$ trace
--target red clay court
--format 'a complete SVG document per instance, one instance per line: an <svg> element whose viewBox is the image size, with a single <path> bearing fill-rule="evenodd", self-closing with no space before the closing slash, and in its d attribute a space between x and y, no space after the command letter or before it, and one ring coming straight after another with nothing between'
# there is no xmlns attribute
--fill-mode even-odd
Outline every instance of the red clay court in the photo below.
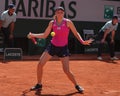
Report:
<svg viewBox="0 0 120 96"><path fill-rule="evenodd" d="M85 89L84 94L79 94L75 89L72 83L68 80L67 76L63 73L62 66L61 62L59 61L57 57L55 57L49 61L47 63L44 68L43 81L43 89L41 93L41 96L120 96L120 60L114 61L110 61L109 57L108 55L104 55L104 59L105 60L101 61L96 60L96 54L80 54L78 55L74 54L70 56L70 67L79 84ZM2 57L0 57L0 96L22 96L22 92L27 89L28 89L33 86L36 82L36 69L38 61L40 55L38 56L23 56L23 60L19 61L11 61L4 63L2 61ZM26 96L37 96L33 93L35 92L30 92L27 94L23 96ZM120 58L119 53L118 56Z"/></svg>

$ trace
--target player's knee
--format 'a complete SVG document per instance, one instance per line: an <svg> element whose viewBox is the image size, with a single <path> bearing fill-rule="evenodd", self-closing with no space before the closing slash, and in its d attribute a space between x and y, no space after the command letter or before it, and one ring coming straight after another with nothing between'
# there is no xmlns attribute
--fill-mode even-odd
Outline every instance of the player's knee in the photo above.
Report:
<svg viewBox="0 0 120 96"><path fill-rule="evenodd" d="M70 71L68 70L63 70L65 74L70 74Z"/></svg>
<svg viewBox="0 0 120 96"><path fill-rule="evenodd" d="M39 62L38 65L39 68L41 68L45 65L44 64L43 62Z"/></svg>

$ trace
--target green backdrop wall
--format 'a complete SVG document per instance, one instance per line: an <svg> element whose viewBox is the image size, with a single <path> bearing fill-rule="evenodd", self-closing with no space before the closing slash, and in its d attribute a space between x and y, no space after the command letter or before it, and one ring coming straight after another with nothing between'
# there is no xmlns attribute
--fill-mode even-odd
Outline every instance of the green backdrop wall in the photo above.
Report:
<svg viewBox="0 0 120 96"><path fill-rule="evenodd" d="M40 54L42 53L49 42L51 38L49 35L47 39L46 40L46 46L44 47L39 47L34 45L31 41L32 40L28 40L26 37L29 32L39 33L44 32L50 20L46 20L36 19L32 20L34 19L17 19L17 21L15 27L15 33L14 31L15 37L15 47L23 48L22 49L24 54L34 55L36 54ZM97 34L99 30L105 23L106 22L87 22L77 21L73 21L73 24L74 22L76 28L83 38L83 29L90 29L94 30L95 34ZM74 54L79 53L79 54L84 53L84 50L85 46L81 45L78 41L73 35L74 34L70 33L69 38L69 47L70 53ZM116 43L117 41L115 49L116 51L120 51L120 26L119 24L118 29L116 33L115 39Z"/></svg>

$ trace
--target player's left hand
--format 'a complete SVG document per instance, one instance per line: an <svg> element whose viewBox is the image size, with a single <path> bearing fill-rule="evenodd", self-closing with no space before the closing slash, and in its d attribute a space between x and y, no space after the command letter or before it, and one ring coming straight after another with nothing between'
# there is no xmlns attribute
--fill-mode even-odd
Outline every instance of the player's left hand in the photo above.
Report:
<svg viewBox="0 0 120 96"><path fill-rule="evenodd" d="M111 40L111 43L114 43L114 40Z"/></svg>
<svg viewBox="0 0 120 96"><path fill-rule="evenodd" d="M10 34L9 37L9 39L12 39L13 38L13 34Z"/></svg>
<svg viewBox="0 0 120 96"><path fill-rule="evenodd" d="M95 40L92 39L87 40L83 41L83 45L89 45Z"/></svg>
<svg viewBox="0 0 120 96"><path fill-rule="evenodd" d="M27 38L31 39L32 38L34 37L30 31L29 34L28 33Z"/></svg>

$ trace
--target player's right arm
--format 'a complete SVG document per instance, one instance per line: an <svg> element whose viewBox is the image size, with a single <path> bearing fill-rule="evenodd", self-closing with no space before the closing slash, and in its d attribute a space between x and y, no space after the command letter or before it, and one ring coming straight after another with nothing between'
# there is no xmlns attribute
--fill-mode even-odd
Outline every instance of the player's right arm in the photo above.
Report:
<svg viewBox="0 0 120 96"><path fill-rule="evenodd" d="M1 28L3 23L6 17L7 16L3 13L5 12L3 12L0 17L0 30Z"/></svg>
<svg viewBox="0 0 120 96"><path fill-rule="evenodd" d="M45 33L34 34L36 33L32 33L31 32L30 37L41 38L48 38L46 37L50 34L52 27L53 21L50 21L48 26L44 32Z"/></svg>
<svg viewBox="0 0 120 96"><path fill-rule="evenodd" d="M102 28L102 29L104 32L103 38L102 38L101 42L104 43L107 36L110 31L111 25L110 21L106 22L105 24Z"/></svg>
<svg viewBox="0 0 120 96"><path fill-rule="evenodd" d="M78 40L79 42L80 40L81 44L86 45L90 45L90 42L91 44L93 40L92 39L88 40L86 40L84 41L81 36L76 29L72 21L70 20L68 20L67 25L71 30L74 35Z"/></svg>
<svg viewBox="0 0 120 96"><path fill-rule="evenodd" d="M2 24L2 20L0 20L0 29L1 31Z"/></svg>
<svg viewBox="0 0 120 96"><path fill-rule="evenodd" d="M101 42L104 43L109 31L109 29L106 29L104 32L103 38L102 38Z"/></svg>

